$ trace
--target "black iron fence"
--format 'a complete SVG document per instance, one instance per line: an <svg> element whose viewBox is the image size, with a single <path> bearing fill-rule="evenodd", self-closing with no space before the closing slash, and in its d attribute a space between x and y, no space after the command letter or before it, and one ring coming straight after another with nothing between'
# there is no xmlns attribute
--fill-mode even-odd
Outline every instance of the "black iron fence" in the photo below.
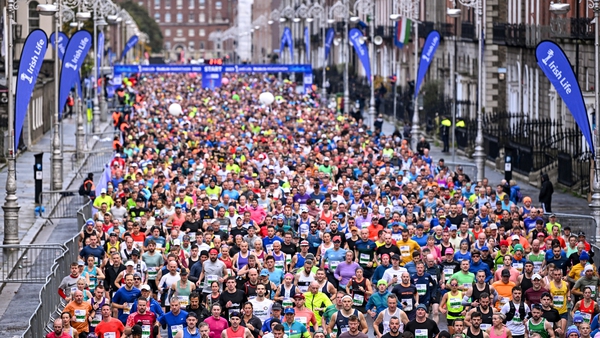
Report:
<svg viewBox="0 0 600 338"><path fill-rule="evenodd" d="M527 175L532 172L540 170L544 171L556 167L558 171L558 182L569 187L579 184L582 195L589 190L590 178L591 154L587 149L581 131L577 128L564 128L560 122L549 118L533 119L527 114L503 112L495 112L484 114L482 122L483 126L484 148L488 159L495 160L500 156L500 151L504 149L505 154L512 157L513 169L517 172ZM456 119L464 122L464 127L456 128L456 139L458 147L462 149L474 147L477 130L477 118Z"/></svg>

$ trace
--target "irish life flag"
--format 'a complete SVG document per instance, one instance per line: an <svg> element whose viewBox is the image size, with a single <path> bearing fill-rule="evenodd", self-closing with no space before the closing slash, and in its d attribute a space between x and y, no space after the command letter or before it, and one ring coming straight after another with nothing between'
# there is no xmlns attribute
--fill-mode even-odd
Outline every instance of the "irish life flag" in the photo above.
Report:
<svg viewBox="0 0 600 338"><path fill-rule="evenodd" d="M403 46L409 42L410 35L412 23L410 19L403 17L398 21L396 23L395 29L394 44L399 48L403 48Z"/></svg>

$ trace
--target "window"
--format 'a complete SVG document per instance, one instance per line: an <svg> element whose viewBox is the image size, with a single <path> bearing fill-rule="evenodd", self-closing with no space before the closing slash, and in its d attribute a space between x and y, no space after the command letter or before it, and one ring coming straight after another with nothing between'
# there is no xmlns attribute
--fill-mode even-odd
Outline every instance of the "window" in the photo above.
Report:
<svg viewBox="0 0 600 338"><path fill-rule="evenodd" d="M199 35L200 37L204 37L206 34L205 29L199 29Z"/></svg>
<svg viewBox="0 0 600 338"><path fill-rule="evenodd" d="M181 13L177 13L176 17L176 21L179 23L183 22L183 14Z"/></svg>
<svg viewBox="0 0 600 338"><path fill-rule="evenodd" d="M189 0L189 4L188 8L190 9L194 9L195 5L195 0Z"/></svg>
<svg viewBox="0 0 600 338"><path fill-rule="evenodd" d="M190 51L193 50L194 50L195 45L193 41L191 41L188 43L188 47Z"/></svg>
<svg viewBox="0 0 600 338"><path fill-rule="evenodd" d="M165 21L166 23L170 23L171 21L171 14L169 13L165 13Z"/></svg>
<svg viewBox="0 0 600 338"><path fill-rule="evenodd" d="M215 4L215 9L219 10L222 9L222 2L220 1L216 1Z"/></svg>
<svg viewBox="0 0 600 338"><path fill-rule="evenodd" d="M176 3L177 9L182 9L183 5L183 0L176 0Z"/></svg>
<svg viewBox="0 0 600 338"><path fill-rule="evenodd" d="M171 35L171 29L165 29L165 35L166 37L170 37Z"/></svg>
<svg viewBox="0 0 600 338"><path fill-rule="evenodd" d="M199 0L199 4L200 8L204 8L205 4L205 0Z"/></svg>
<svg viewBox="0 0 600 338"><path fill-rule="evenodd" d="M204 13L200 13L199 16L199 21L200 23L204 23L205 21L205 15Z"/></svg>
<svg viewBox="0 0 600 338"><path fill-rule="evenodd" d="M194 19L195 17L193 13L189 13L188 21L191 23L195 22L194 21Z"/></svg>
<svg viewBox="0 0 600 338"><path fill-rule="evenodd" d="M171 0L165 0L165 7L166 9L170 9L171 7Z"/></svg>
<svg viewBox="0 0 600 338"><path fill-rule="evenodd" d="M160 20L161 16L160 13L155 13L154 16L154 18L157 23L161 21Z"/></svg>
<svg viewBox="0 0 600 338"><path fill-rule="evenodd" d="M161 0L154 0L154 5L155 9L159 9L161 5Z"/></svg>
<svg viewBox="0 0 600 338"><path fill-rule="evenodd" d="M37 10L38 2L33 1L31 2L30 2L28 6L29 16L29 30L31 31L40 27L40 20L39 13Z"/></svg>
<svg viewBox="0 0 600 338"><path fill-rule="evenodd" d="M204 42L200 42L199 47L201 50L204 50L205 46L204 48Z"/></svg>
<svg viewBox="0 0 600 338"><path fill-rule="evenodd" d="M194 37L195 35L195 31L194 29L190 29L188 32L188 36L190 37Z"/></svg>
<svg viewBox="0 0 600 338"><path fill-rule="evenodd" d="M166 50L170 50L171 48L171 43L169 42L165 42L165 48Z"/></svg>
<svg viewBox="0 0 600 338"><path fill-rule="evenodd" d="M221 49L221 44L220 43L216 43L216 49Z"/></svg>
<svg viewBox="0 0 600 338"><path fill-rule="evenodd" d="M177 29L176 33L177 37L182 37L183 35L183 30L181 29Z"/></svg>

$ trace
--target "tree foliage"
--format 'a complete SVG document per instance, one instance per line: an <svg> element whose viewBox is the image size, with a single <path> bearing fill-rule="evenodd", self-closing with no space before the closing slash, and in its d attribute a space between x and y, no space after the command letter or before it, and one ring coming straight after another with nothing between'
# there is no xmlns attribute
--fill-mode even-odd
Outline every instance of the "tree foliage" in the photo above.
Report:
<svg viewBox="0 0 600 338"><path fill-rule="evenodd" d="M118 3L119 6L127 11L135 21L140 31L146 33L149 39L149 44L153 53L160 53L163 48L163 37L159 26L154 19L150 17L147 10L143 7L129 0Z"/></svg>

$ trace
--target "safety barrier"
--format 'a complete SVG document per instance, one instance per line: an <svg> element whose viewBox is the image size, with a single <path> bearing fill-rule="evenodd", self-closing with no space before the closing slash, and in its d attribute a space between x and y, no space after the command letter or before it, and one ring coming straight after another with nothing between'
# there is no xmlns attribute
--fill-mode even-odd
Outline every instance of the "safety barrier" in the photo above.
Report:
<svg viewBox="0 0 600 338"><path fill-rule="evenodd" d="M90 140L96 140L96 147L103 149L105 148L112 149L113 143L115 136L121 137L120 131L112 131L113 127L109 127L109 131L105 131L105 132L85 134L85 141L88 145Z"/></svg>
<svg viewBox="0 0 600 338"><path fill-rule="evenodd" d="M47 271L50 271L56 259L64 254L66 247L61 244L54 244L53 243L40 245L0 245L0 248L3 252L2 267L0 275L0 283L16 283L39 284L46 282L47 275Z"/></svg>
<svg viewBox="0 0 600 338"><path fill-rule="evenodd" d="M596 229L597 225L594 219L591 215L569 214L565 213L553 213L556 215L558 224L561 224L563 229L567 226L571 227L571 232L575 234L582 232L586 234L586 239L589 243L598 245L599 243L596 242Z"/></svg>
<svg viewBox="0 0 600 338"><path fill-rule="evenodd" d="M79 233L62 245L58 245L63 250L62 254L55 258L51 270L41 270L51 272L45 276L45 283L39 293L39 303L32 316L30 317L28 326L22 336L28 338L36 338L43 337L48 333L52 331L52 326L55 319L59 318L63 308L68 304L58 295L57 291L62 279L70 273L70 266L72 262L76 262L78 258L79 240ZM92 213L91 202L88 202L77 211L77 217L79 224L83 224L86 219L92 217Z"/></svg>
<svg viewBox="0 0 600 338"><path fill-rule="evenodd" d="M91 200L88 197L79 195L78 191L74 190L70 190L66 191L45 191L40 194L40 204L44 207L40 213L41 218L54 219L73 218L77 217L78 209Z"/></svg>
<svg viewBox="0 0 600 338"><path fill-rule="evenodd" d="M458 168L460 167L462 168L462 172L467 175L471 182L476 182L477 178L477 168L475 164L471 163L454 162L446 160L445 159L444 164L453 172L457 172ZM435 163L434 166L436 165Z"/></svg>
<svg viewBox="0 0 600 338"><path fill-rule="evenodd" d="M95 173L93 174L102 173L104 170L106 165L113 159L114 153L111 149L103 149L101 150L88 152L88 156L87 157L78 171L78 176L83 177L89 173Z"/></svg>

